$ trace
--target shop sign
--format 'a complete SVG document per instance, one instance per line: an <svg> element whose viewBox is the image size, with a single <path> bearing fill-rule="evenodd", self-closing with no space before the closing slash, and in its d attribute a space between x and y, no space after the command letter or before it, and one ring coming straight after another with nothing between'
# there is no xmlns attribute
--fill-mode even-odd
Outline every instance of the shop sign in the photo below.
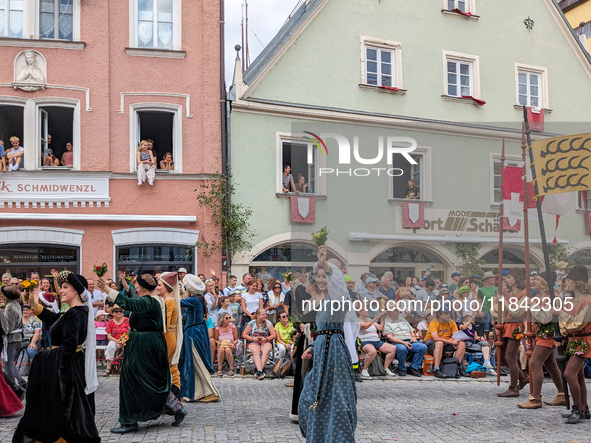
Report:
<svg viewBox="0 0 591 443"><path fill-rule="evenodd" d="M42 173L11 172L0 177L0 201L7 202L37 202L50 201L55 202L60 201L64 202L91 201L109 201L109 174L99 174L85 173L74 177L75 172L57 174L51 173Z"/></svg>
<svg viewBox="0 0 591 443"><path fill-rule="evenodd" d="M458 209L434 209L424 208L424 224L422 228L414 228L412 232L424 234L438 234L442 235L457 234L462 234L479 236L483 235L493 236L499 234L499 212L490 211L477 211ZM401 233L409 230L403 228L403 220L402 207L397 208L396 226L397 232ZM505 232L509 234L515 235L516 233Z"/></svg>

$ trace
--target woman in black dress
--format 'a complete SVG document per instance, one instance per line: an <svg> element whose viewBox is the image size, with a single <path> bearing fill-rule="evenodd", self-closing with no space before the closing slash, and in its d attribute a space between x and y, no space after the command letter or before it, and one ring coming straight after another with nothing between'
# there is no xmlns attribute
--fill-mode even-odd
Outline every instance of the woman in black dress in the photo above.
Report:
<svg viewBox="0 0 591 443"><path fill-rule="evenodd" d="M45 309L39 303L38 290L30 296L31 311L50 327L52 349L38 354L33 359L29 375L25 412L13 436L13 443L19 443L32 441L47 442L55 442L61 438L67 442L99 443L100 439L95 422L94 392L98 386L95 355L96 339L90 295L87 290L88 285L84 277L64 270L57 277L62 302L70 306L68 312L57 314Z"/></svg>

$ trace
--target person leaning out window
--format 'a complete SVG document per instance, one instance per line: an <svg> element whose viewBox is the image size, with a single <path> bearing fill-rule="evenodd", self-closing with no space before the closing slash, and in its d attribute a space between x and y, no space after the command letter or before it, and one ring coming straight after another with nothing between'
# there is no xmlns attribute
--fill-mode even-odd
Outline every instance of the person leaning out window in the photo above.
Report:
<svg viewBox="0 0 591 443"><path fill-rule="evenodd" d="M150 186L154 184L156 166L152 152L148 150L148 141L142 140L139 148L136 154L137 166L138 185L142 185L147 179Z"/></svg>

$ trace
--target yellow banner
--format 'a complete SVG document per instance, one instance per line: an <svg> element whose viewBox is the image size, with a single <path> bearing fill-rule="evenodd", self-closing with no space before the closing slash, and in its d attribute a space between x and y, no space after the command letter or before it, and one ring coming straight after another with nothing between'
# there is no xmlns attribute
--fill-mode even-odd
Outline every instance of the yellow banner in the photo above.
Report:
<svg viewBox="0 0 591 443"><path fill-rule="evenodd" d="M557 194L591 189L591 133L580 134L539 140L532 143L538 191L538 195Z"/></svg>

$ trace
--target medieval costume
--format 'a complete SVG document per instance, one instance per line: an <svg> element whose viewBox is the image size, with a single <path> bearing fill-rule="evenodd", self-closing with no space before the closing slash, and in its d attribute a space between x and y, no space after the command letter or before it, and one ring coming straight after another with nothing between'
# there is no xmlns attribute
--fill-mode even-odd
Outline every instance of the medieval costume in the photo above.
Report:
<svg viewBox="0 0 591 443"><path fill-rule="evenodd" d="M80 296L83 304L73 307L63 314L55 313L38 304L32 312L50 327L52 349L38 354L33 359L29 375L25 412L14 434L13 443L26 441L53 442L63 439L67 442L98 443L100 440L95 421L94 391L99 387L96 372L96 340L92 306L86 280L83 276L74 274L69 271L63 271L56 277L60 287L66 283L72 286Z"/></svg>
<svg viewBox="0 0 591 443"><path fill-rule="evenodd" d="M503 326L503 330L502 337L504 342L503 351L503 361L510 370L510 385L507 391L497 394L500 397L519 397L519 391L527 385L529 380L523 371L519 368L518 359L519 347L524 336L525 332L525 325L524 320L526 309L526 304L522 303L522 298L527 296L526 294L523 269L515 267L510 270L506 277L512 277L515 283L511 287L511 293L504 299ZM497 304L493 303L491 307L491 314L498 318L497 308ZM511 298L518 300L513 304L509 302Z"/></svg>
<svg viewBox="0 0 591 443"><path fill-rule="evenodd" d="M19 300L21 296L20 291L16 285L8 285L1 288L2 293L6 299L6 304L3 323L3 329L5 333L2 343L2 359L5 365L7 383L18 397L23 400L27 384L20 373L17 369L15 363L15 357L19 350L23 339L22 318L22 309Z"/></svg>
<svg viewBox="0 0 591 443"><path fill-rule="evenodd" d="M183 340L182 321L179 291L178 274L175 272L165 272L160 275L160 280L173 295L172 297L165 298L166 312L166 333L164 334L167 345L171 376L172 376L172 387L171 389L180 401L181 395L180 386L181 388L181 378L178 366Z"/></svg>
<svg viewBox="0 0 591 443"><path fill-rule="evenodd" d="M115 303L123 309L131 312L129 316L130 329L120 373L119 396L120 400L119 421L121 426L110 431L121 434L137 431L139 422L158 418L163 413L174 414L177 420L182 420L186 414L179 402L171 391L171 378L166 341L164 337L166 322L166 313L164 301L152 292L157 288L152 279L138 275L137 283L148 293L140 298L128 298L113 289L107 294L107 300ZM100 289L106 290L106 286Z"/></svg>
<svg viewBox="0 0 591 443"><path fill-rule="evenodd" d="M344 321L353 321L348 315L351 311L341 310L333 313L328 309L322 309L316 316L317 333L312 347L314 352L312 369L306 376L299 403L298 416L300 428L308 443L347 443L356 441L354 437L357 421L355 380L349 351L343 333ZM327 274L328 293L324 301L330 302L334 300L342 302L349 299L349 295L342 272L331 263L325 262L325 270L329 267ZM314 267L314 276L318 273L319 262Z"/></svg>
<svg viewBox="0 0 591 443"><path fill-rule="evenodd" d="M212 380L211 375L213 373L211 357L211 347L206 322L206 305L202 295L205 286L199 277L188 273L183 280L189 294L188 298L181 300L181 307L186 308L186 325L184 329L182 350L180 355L179 364L181 375L181 387L182 397L192 401L215 401L219 399L220 395Z"/></svg>
<svg viewBox="0 0 591 443"><path fill-rule="evenodd" d="M542 407L541 392L544 377L543 366L548 372L557 390L557 395L555 399L551 401L545 401L546 404L552 406L562 406L566 405L562 376L557 364L554 350L555 344L553 337L554 328L552 324L553 314L549 310L539 309L531 309L531 316L534 321L535 345L530 359L529 366L532 384L530 397L526 403L517 405L523 409L536 409ZM542 308L549 299L548 293L547 272L542 272L536 278L541 279L541 286L539 295L532 299L532 306L538 305Z"/></svg>
<svg viewBox="0 0 591 443"><path fill-rule="evenodd" d="M590 419L591 415L589 411L584 373L585 360L591 357L591 293L588 281L588 271L585 266L577 265L569 273L566 277L567 290L574 292L574 299L564 299L563 308L559 314L560 326L563 336L568 337L567 351L570 356L564 375L570 387L573 403L570 414L563 414L566 424L573 424L578 423L583 419ZM566 309L570 307L568 301L572 302L572 309Z"/></svg>
<svg viewBox="0 0 591 443"><path fill-rule="evenodd" d="M0 417L9 417L22 409L23 407L22 403L14 392L6 382L4 377L1 373L2 369L2 365L0 363ZM0 343L3 343L4 336L4 332L7 327L6 319L3 311L0 308Z"/></svg>

